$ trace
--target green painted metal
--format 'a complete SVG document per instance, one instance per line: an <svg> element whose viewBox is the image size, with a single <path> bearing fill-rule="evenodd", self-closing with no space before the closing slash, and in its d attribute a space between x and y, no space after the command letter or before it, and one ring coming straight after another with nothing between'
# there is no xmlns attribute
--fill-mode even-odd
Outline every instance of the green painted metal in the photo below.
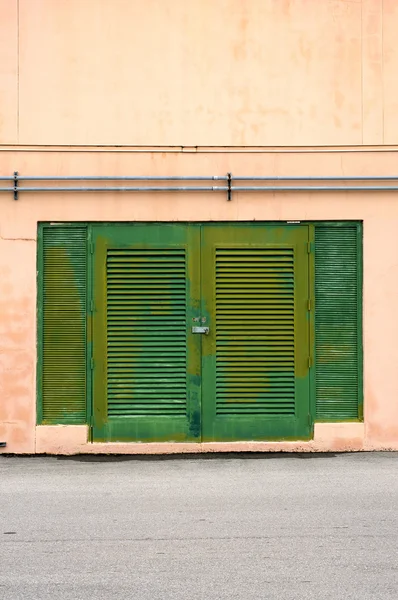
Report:
<svg viewBox="0 0 398 600"><path fill-rule="evenodd" d="M93 272L94 292L93 334L94 368L94 408L93 441L164 441L309 439L312 429L309 401L310 344L309 293L309 226L272 227L261 224L217 225L176 224L136 225L93 226L94 264ZM192 325L210 326L209 336L192 333Z"/></svg>
<svg viewBox="0 0 398 600"><path fill-rule="evenodd" d="M316 302L315 295L315 228L314 224L308 224L309 240L308 249L307 247L309 262L308 297L310 302L307 313L308 317L309 340L310 352L310 369L309 373L310 383L310 410L311 432L311 438L313 438L314 430L314 420L316 413L316 374L315 363L316 359L315 336L315 306Z"/></svg>
<svg viewBox="0 0 398 600"><path fill-rule="evenodd" d="M190 326L198 316L200 292L200 276L198 266L200 258L200 228L194 224L181 225L173 224L133 224L135 225L93 226L92 231L94 250L93 282L94 286L93 343L94 361L93 392L94 402L93 441L199 441L201 436L200 385L200 338L190 335Z"/></svg>
<svg viewBox="0 0 398 600"><path fill-rule="evenodd" d="M86 422L87 373L86 341L87 323L86 319L87 305L87 227L83 225L76 226L60 225L41 225L39 229L38 302L39 306L38 341L39 350L38 373L38 422L45 424L78 424Z"/></svg>
<svg viewBox="0 0 398 600"><path fill-rule="evenodd" d="M309 291L309 226L269 226L262 224L247 223L230 225L210 224L202 227L202 312L210 328L210 333L202 339L202 395L203 441L215 441L293 439L309 439L312 431L309 397L310 346Z"/></svg>
<svg viewBox="0 0 398 600"><path fill-rule="evenodd" d="M362 418L362 240L362 227L360 223L339 223L335 224L316 225L315 238L315 286L316 300L315 323L316 361L316 419L322 421L338 421L357 420Z"/></svg>
<svg viewBox="0 0 398 600"><path fill-rule="evenodd" d="M87 224L87 258L87 313L86 336L86 362L87 366L86 371L86 405L87 423L90 425L88 431L88 441L93 442L93 395L92 391L93 361L93 310L94 306L93 293L93 254L92 231L92 224Z"/></svg>
<svg viewBox="0 0 398 600"><path fill-rule="evenodd" d="M79 224L40 225L38 232L38 423L84 423L92 412L91 399L92 365L96 376L93 440L201 440L202 430L204 440L265 439L286 439L312 437L312 414L320 421L361 420L362 416L362 224L332 222L281 226L260 223L234 224L91 225ZM295 385L287 367L291 363L293 339L288 324L292 316L291 283L294 272L294 333ZM202 315L210 329L209 336L192 335L190 327ZM111 358L122 345L125 350L140 349L123 365ZM316 365L297 378L297 358ZM306 331L303 335L302 299L306 304ZM95 345L92 338L93 319L96 325ZM94 265L88 258L96 247ZM314 336L314 311L316 299L316 328ZM276 329L266 328L273 318ZM285 278L284 289L280 289L280 280ZM90 301L95 286L95 303Z"/></svg>

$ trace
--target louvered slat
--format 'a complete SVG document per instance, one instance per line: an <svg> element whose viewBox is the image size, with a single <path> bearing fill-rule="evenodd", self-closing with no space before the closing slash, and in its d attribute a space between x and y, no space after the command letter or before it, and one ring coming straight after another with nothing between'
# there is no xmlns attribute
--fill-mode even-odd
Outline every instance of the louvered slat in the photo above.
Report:
<svg viewBox="0 0 398 600"><path fill-rule="evenodd" d="M143 249L112 249L107 252L107 393L109 418L151 416L162 417L186 416L187 386L186 366L187 360L186 317L186 262L184 249L147 250Z"/></svg>
<svg viewBox="0 0 398 600"><path fill-rule="evenodd" d="M216 249L216 412L218 416L295 415L295 321L294 250L290 248L224 249Z"/></svg>
<svg viewBox="0 0 398 600"><path fill-rule="evenodd" d="M42 319L42 369L41 384L42 406L42 420L46 423L84 423L86 419L86 299L87 277L87 227L44 226L43 230Z"/></svg>
<svg viewBox="0 0 398 600"><path fill-rule="evenodd" d="M359 303L358 269L360 269L358 251L358 233L356 225L338 226L316 226L315 243L315 275L316 301L315 324L316 354L316 398L317 418L321 420L341 420L358 418L359 390L359 313L358 309Z"/></svg>

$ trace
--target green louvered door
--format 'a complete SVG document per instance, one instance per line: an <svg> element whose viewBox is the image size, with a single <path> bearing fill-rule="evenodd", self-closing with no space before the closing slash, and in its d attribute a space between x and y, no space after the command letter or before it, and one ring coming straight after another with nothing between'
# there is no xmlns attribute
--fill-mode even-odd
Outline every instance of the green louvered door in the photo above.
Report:
<svg viewBox="0 0 398 600"><path fill-rule="evenodd" d="M94 374L93 400L94 410L93 441L199 441L201 432L200 395L200 338L189 335L188 326L197 315L199 300L200 228L195 225L153 224L134 225L93 226L94 277Z"/></svg>
<svg viewBox="0 0 398 600"><path fill-rule="evenodd" d="M94 280L93 342L94 368L93 406L94 410L93 441L212 441L300 439L310 438L309 381L309 226L292 225L276 227L253 223L241 224L148 224L93 226ZM209 327L208 334L191 331L193 327Z"/></svg>
<svg viewBox="0 0 398 600"><path fill-rule="evenodd" d="M311 436L309 397L309 313L309 228L305 226L272 227L261 224L209 225L202 230L202 312L210 329L209 334L202 337L202 412L203 418L202 435L204 441L266 440L279 439L305 439Z"/></svg>

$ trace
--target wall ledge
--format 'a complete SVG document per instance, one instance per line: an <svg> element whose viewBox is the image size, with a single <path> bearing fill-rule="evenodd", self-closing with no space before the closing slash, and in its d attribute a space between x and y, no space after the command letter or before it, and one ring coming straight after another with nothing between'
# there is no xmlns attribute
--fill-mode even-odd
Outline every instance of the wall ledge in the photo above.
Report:
<svg viewBox="0 0 398 600"><path fill-rule="evenodd" d="M364 423L320 423L315 425L314 439L310 441L268 442L220 442L198 443L118 443L88 443L88 427L84 425L66 425L36 426L36 453L41 454L61 455L84 454L127 454L134 455L152 454L185 454L239 452L340 452L364 450ZM379 448L370 448L375 450Z"/></svg>
<svg viewBox="0 0 398 600"><path fill-rule="evenodd" d="M264 153L275 154L338 153L398 152L398 145L371 145L315 146L185 146L181 145L157 146L100 145L44 145L22 144L12 144L0 143L0 152L62 152L113 153L199 153Z"/></svg>

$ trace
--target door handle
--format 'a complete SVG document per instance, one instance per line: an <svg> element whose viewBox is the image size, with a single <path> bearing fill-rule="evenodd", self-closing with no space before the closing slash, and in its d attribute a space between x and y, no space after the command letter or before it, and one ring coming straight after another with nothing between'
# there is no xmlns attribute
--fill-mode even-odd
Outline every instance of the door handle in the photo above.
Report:
<svg viewBox="0 0 398 600"><path fill-rule="evenodd" d="M203 334L208 335L209 333L209 327L201 326L193 326L192 329L192 333L197 334Z"/></svg>

